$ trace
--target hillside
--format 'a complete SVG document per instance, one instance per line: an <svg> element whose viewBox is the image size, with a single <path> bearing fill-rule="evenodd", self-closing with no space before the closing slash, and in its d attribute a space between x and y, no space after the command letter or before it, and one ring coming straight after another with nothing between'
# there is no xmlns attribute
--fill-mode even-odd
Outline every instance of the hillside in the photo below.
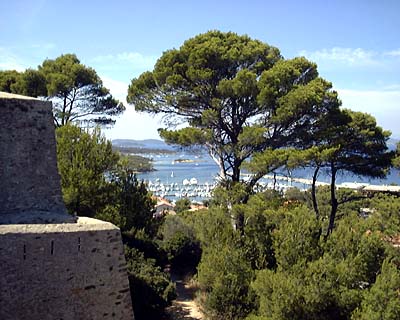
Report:
<svg viewBox="0 0 400 320"><path fill-rule="evenodd" d="M164 141L156 139L135 140L133 139L116 139L112 140L112 142L113 147L124 148L131 148L146 149L167 150L171 151L176 149L176 148L165 143Z"/></svg>

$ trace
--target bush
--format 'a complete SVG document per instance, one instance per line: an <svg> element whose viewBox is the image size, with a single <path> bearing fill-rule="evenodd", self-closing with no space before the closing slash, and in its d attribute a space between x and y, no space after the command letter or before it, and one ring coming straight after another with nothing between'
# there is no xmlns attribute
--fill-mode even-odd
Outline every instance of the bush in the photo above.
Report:
<svg viewBox="0 0 400 320"><path fill-rule="evenodd" d="M292 210L285 215L285 218L274 232L274 236L273 245L278 266L285 270L287 270L298 264L300 267L305 265L309 261L311 261L319 257L321 253L321 249L319 243L321 232L320 224L311 211L304 207L300 207Z"/></svg>
<svg viewBox="0 0 400 320"><path fill-rule="evenodd" d="M163 248L167 254L170 262L175 270L188 271L194 271L200 261L201 253L200 245L199 241L195 239L193 228L186 224L182 217L174 215L170 215L165 218L161 233L163 239L162 244Z"/></svg>
<svg viewBox="0 0 400 320"><path fill-rule="evenodd" d="M354 312L352 319L357 320L393 320L400 319L400 305L399 301L400 283L400 271L388 258L383 263L381 272L378 276L375 283L365 294L360 308Z"/></svg>
<svg viewBox="0 0 400 320"><path fill-rule="evenodd" d="M95 129L92 133L88 133L78 127L71 125L66 125L56 129L57 149L57 155L58 169L60 174L63 197L66 206L69 212L76 215L94 217L96 213L102 211L110 202L110 192L112 193L111 185L106 181L106 174L115 168L119 158L118 154L112 151L112 147L111 142L106 140L99 129Z"/></svg>
<svg viewBox="0 0 400 320"><path fill-rule="evenodd" d="M210 248L204 253L198 268L198 278L200 285L205 292L205 300L203 304L206 312L210 319L227 320L241 319L251 312L254 307L254 297L250 289L250 283L253 276L253 272L249 263L245 258L241 250L230 247L222 247Z"/></svg>
<svg viewBox="0 0 400 320"><path fill-rule="evenodd" d="M176 213L180 213L190 209L191 202L190 199L186 198L182 198L178 200L177 199L175 206L175 211Z"/></svg>
<svg viewBox="0 0 400 320"><path fill-rule="evenodd" d="M135 317L136 320L155 319L164 312L164 308L167 307L176 296L175 289L175 285L172 283L167 274L161 271L160 267L156 266L155 260L145 258L143 253L136 249L131 249L125 246L125 254L127 261L127 266L132 300Z"/></svg>

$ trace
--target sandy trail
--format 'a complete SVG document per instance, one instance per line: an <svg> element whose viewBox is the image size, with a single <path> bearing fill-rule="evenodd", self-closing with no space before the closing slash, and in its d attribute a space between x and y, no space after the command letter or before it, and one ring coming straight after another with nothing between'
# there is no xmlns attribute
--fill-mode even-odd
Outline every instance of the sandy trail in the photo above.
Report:
<svg viewBox="0 0 400 320"><path fill-rule="evenodd" d="M170 320L203 320L204 318L198 306L194 300L195 289L191 288L189 284L184 281L184 277L180 275L172 274L171 279L176 283L176 288L177 298L173 301L172 305L166 310Z"/></svg>

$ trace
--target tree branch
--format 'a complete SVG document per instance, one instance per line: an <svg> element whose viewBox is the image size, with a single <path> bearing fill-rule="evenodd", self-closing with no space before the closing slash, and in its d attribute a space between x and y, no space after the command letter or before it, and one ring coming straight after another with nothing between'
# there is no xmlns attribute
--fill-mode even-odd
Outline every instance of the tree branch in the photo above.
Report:
<svg viewBox="0 0 400 320"><path fill-rule="evenodd" d="M353 201L365 199L368 199L368 197L366 196L359 195L361 196L355 196L347 198L338 202L338 206L340 204L342 204Z"/></svg>

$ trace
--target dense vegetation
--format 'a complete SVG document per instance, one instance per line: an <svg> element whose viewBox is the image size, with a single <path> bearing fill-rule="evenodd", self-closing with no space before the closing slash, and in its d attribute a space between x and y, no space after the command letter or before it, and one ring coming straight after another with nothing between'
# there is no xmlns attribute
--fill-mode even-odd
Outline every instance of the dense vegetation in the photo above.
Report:
<svg viewBox="0 0 400 320"><path fill-rule="evenodd" d="M138 155L126 154L121 154L121 156L126 162L126 168L134 172L145 172L154 171L154 168L152 163L152 159Z"/></svg>
<svg viewBox="0 0 400 320"><path fill-rule="evenodd" d="M230 216L216 204L209 210L185 220L195 231L195 238L200 240L203 252L198 269L198 280L203 293L202 304L209 319L309 319L398 319L400 312L398 289L400 289L399 252L390 241L394 235L399 235L400 199L394 196L378 196L343 206L339 211L341 217L332 233L326 239L321 232L327 220L318 220L312 210L309 193L301 200L289 200L281 195L269 191L251 197L248 204L235 209L243 216L244 226L241 234L232 229ZM322 205L329 206L329 190L317 190ZM374 208L374 213L366 218L360 216L359 211L362 207Z"/></svg>

